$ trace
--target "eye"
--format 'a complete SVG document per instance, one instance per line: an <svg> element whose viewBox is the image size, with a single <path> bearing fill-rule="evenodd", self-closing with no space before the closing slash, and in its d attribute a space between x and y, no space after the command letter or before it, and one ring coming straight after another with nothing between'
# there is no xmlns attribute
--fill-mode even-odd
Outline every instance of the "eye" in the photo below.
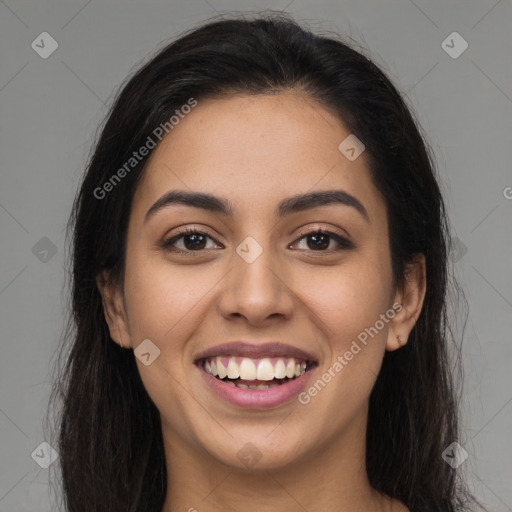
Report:
<svg viewBox="0 0 512 512"><path fill-rule="evenodd" d="M162 246L166 249L172 251L184 253L200 252L204 249L212 247L207 247L208 243L208 239L217 242L206 232L193 228L187 228L177 235L171 237L163 241ZM178 241L181 245L181 247L176 245ZM214 248L219 246L214 244Z"/></svg>
<svg viewBox="0 0 512 512"><path fill-rule="evenodd" d="M195 252L197 253L209 248L223 248L218 242L206 232L195 228L186 228L180 233L169 238L163 241L162 246L165 250L191 255ZM306 239L306 249L316 252L325 252L330 253L355 248L354 244L344 237L336 233L330 231L319 229L302 232L300 238L293 245ZM339 245L329 249L332 241L334 241ZM208 241L215 242L212 247L208 247Z"/></svg>
<svg viewBox="0 0 512 512"><path fill-rule="evenodd" d="M300 235L299 242L306 239L306 249L310 249L317 252L333 252L355 248L354 244L344 237L336 233L320 229L316 229L308 232L301 232ZM325 250L328 249L332 241L334 241L339 245L333 249Z"/></svg>

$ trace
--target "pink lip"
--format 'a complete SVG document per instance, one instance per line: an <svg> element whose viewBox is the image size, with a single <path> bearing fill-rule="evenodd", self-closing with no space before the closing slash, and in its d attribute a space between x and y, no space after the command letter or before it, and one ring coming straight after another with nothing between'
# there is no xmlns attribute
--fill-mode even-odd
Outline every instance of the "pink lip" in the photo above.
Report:
<svg viewBox="0 0 512 512"><path fill-rule="evenodd" d="M310 376L313 372L314 368L288 382L275 387L264 390L255 390L243 389L227 384L221 380L206 372L201 366L197 366L203 378L211 390L227 401L237 406L247 408L258 409L275 407L287 402L297 395L305 386Z"/></svg>
<svg viewBox="0 0 512 512"><path fill-rule="evenodd" d="M255 359L278 357L294 358L306 361L317 361L313 355L293 346L278 342L265 343L261 344L253 344L240 341L238 342L232 342L209 348L198 354L195 359L196 364L199 360L215 356L234 356L245 357Z"/></svg>

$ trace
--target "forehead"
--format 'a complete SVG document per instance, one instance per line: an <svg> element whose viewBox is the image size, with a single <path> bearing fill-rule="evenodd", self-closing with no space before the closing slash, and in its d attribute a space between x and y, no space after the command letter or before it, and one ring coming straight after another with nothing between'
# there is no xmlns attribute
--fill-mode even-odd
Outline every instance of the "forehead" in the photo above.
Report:
<svg viewBox="0 0 512 512"><path fill-rule="evenodd" d="M175 125L153 152L134 198L134 214L143 216L151 205L169 190L175 189L206 192L229 199L233 203L235 212L252 211L268 208L274 210L276 204L284 197L316 190L341 189L365 202L370 216L382 215L383 201L372 182L364 153L354 161L350 161L338 150L339 144L351 134L341 120L313 98L297 91L271 95L235 96L227 98L198 101L198 105Z"/></svg>

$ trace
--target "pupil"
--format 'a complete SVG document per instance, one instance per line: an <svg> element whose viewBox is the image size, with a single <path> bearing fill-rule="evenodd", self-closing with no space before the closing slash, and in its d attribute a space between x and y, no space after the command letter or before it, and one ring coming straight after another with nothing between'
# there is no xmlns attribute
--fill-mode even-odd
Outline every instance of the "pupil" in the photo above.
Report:
<svg viewBox="0 0 512 512"><path fill-rule="evenodd" d="M319 233L317 234L311 235L314 244L313 248L320 248L324 249L328 247L329 244L327 240L327 243L326 240L329 236L327 235ZM322 240L319 239L321 238Z"/></svg>
<svg viewBox="0 0 512 512"><path fill-rule="evenodd" d="M198 234L190 234L192 235L187 235L185 238L185 245L188 249L192 249L192 250L200 248L204 248L203 247L204 243L204 238L202 235ZM192 240L192 244L190 247L187 242L188 240ZM199 246L202 242L203 244L203 245Z"/></svg>

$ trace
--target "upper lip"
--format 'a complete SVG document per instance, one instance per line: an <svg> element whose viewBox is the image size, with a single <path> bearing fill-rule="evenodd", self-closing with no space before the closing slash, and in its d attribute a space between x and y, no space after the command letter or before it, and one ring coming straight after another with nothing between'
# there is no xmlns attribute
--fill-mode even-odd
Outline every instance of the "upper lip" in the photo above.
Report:
<svg viewBox="0 0 512 512"><path fill-rule="evenodd" d="M316 358L312 354L293 346L280 342L272 342L255 344L242 341L231 342L215 346L207 349L198 354L195 359L195 363L202 359L217 356L235 356L256 359L278 357L283 357L299 359L305 361L309 361L316 362Z"/></svg>

